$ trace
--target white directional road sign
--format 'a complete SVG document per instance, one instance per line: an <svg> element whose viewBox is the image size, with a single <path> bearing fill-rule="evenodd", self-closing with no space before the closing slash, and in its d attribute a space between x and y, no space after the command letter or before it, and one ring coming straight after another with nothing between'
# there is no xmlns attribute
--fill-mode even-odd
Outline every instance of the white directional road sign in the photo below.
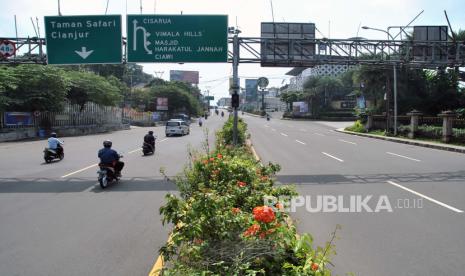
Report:
<svg viewBox="0 0 465 276"><path fill-rule="evenodd" d="M95 16L49 16L45 17L46 42L47 50L47 59L49 64L88 64L111 63L122 63L122 46L121 15L97 15Z"/></svg>

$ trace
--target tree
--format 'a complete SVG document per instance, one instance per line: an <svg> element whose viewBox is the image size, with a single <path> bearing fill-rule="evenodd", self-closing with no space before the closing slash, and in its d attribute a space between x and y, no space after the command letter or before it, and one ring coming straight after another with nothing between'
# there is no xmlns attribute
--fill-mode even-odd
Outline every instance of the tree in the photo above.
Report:
<svg viewBox="0 0 465 276"><path fill-rule="evenodd" d="M192 95L187 91L173 85L166 85L162 86L157 86L151 87L149 93L151 101L155 101L159 97L168 98L168 108L170 115L178 112L185 112L191 115L200 115L202 110L199 101Z"/></svg>
<svg viewBox="0 0 465 276"><path fill-rule="evenodd" d="M113 106L121 102L123 96L122 95L124 87L115 77L109 77L109 79L99 76L93 73L80 71L67 71L67 77L69 81L69 92L67 96L70 101L79 105L83 109L86 102L92 102L103 105Z"/></svg>
<svg viewBox="0 0 465 276"><path fill-rule="evenodd" d="M280 99L288 105L288 111L291 111L292 109L292 103L297 101L301 99L302 97L302 93L297 91L287 91L289 92L285 92L280 95Z"/></svg>
<svg viewBox="0 0 465 276"><path fill-rule="evenodd" d="M4 111L4 110L8 109L9 106L11 102L11 98L7 96L7 92L15 90L17 88L19 80L17 78L13 73L13 70L9 70L8 67L3 66L1 67L0 68L0 111Z"/></svg>
<svg viewBox="0 0 465 276"><path fill-rule="evenodd" d="M55 66L32 65L20 65L11 69L10 69L18 80L17 88L6 92L6 96L10 98L9 108L12 110L23 111L33 111L37 110L44 111L59 111L62 109L63 103L68 91L68 83L66 79L63 75L63 71Z"/></svg>

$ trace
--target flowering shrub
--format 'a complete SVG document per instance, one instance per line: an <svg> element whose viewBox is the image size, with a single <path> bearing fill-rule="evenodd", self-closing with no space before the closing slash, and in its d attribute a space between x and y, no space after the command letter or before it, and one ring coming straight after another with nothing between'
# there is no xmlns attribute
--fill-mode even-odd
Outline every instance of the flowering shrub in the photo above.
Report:
<svg viewBox="0 0 465 276"><path fill-rule="evenodd" d="M289 223L290 219L279 203L274 206L263 206L264 198L268 196L280 197L296 195L295 189L288 186L275 187L273 177L279 169L279 165L273 164L263 165L255 160L247 147L231 148L224 140L217 140L217 150L204 156L196 156L191 165L176 181L181 196L166 195L167 204L160 208L164 224L169 223L175 225L170 240L160 251L168 263L161 275L331 275L326 266L329 262L328 256L333 253L332 242L324 248L314 249L312 237L307 234L298 236L295 227Z"/></svg>

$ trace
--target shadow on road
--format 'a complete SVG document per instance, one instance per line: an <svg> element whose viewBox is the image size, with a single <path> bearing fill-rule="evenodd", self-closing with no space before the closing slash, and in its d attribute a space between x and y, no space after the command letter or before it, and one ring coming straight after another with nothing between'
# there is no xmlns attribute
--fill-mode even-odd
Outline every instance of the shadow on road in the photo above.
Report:
<svg viewBox="0 0 465 276"><path fill-rule="evenodd" d="M177 191L177 186L173 183L164 179L144 178L124 178L117 183L112 183L104 190L101 189L96 179L84 178L55 179L49 178L37 178L33 179L29 178L0 178L0 193L73 193L89 191L97 193L105 191L106 192L120 192L143 191Z"/></svg>
<svg viewBox="0 0 465 276"><path fill-rule="evenodd" d="M408 183L419 182L433 182L437 183L444 182L460 182L465 184L465 171L459 171L455 172L420 173L394 174L388 174L350 175L335 174L321 175L277 175L277 181L283 184L309 185L332 184L364 184L379 183L389 181L410 182Z"/></svg>

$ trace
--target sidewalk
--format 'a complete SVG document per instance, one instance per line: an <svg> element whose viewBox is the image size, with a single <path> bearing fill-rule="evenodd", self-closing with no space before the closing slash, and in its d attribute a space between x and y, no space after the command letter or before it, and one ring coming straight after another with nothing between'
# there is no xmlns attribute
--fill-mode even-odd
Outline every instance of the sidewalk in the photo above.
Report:
<svg viewBox="0 0 465 276"><path fill-rule="evenodd" d="M364 133L353 132L344 130L344 128L334 130L337 132L366 137L394 142L407 144L424 147L442 150L450 151L454 152L465 153L465 146L461 146L445 144L425 141L410 139L405 138L389 137L370 134Z"/></svg>

